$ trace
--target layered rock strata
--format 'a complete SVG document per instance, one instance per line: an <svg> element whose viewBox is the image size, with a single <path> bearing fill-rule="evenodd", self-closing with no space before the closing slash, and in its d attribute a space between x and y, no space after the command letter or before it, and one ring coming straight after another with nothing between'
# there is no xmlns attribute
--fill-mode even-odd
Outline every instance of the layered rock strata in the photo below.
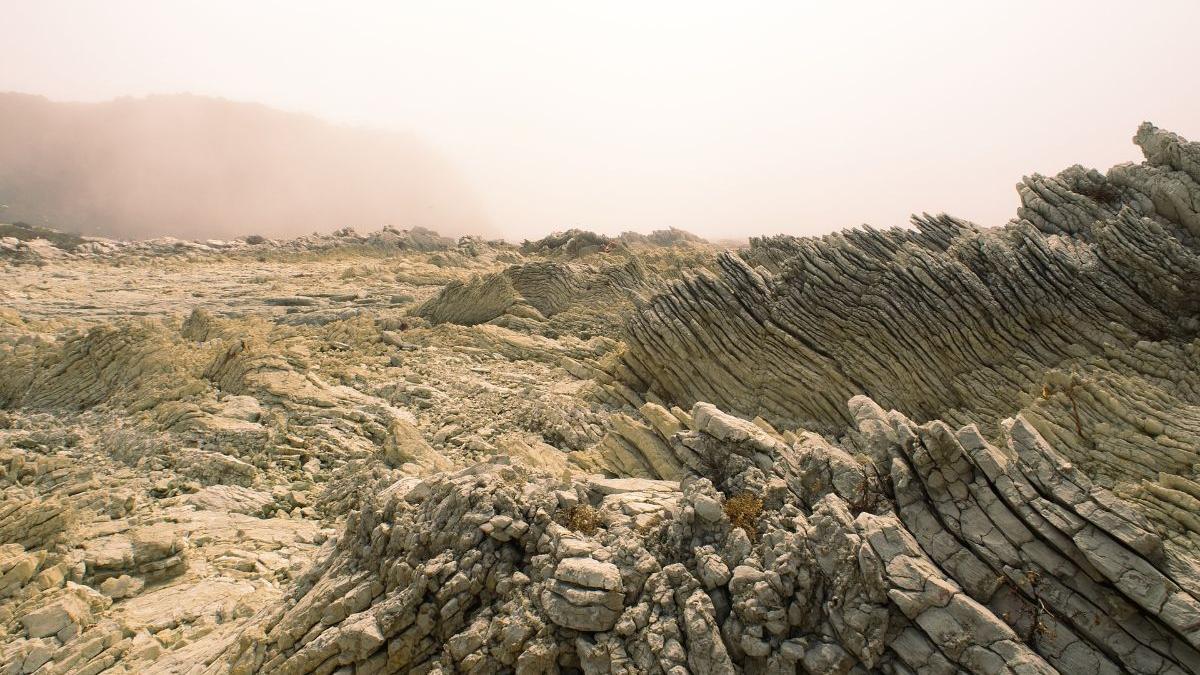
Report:
<svg viewBox="0 0 1200 675"><path fill-rule="evenodd" d="M748 250L721 255L717 273L703 271L679 282L641 307L627 325L627 348L611 373L642 398L685 406L707 400L747 418L759 416L778 427L798 427L839 435L852 420L843 401L863 393L920 421L943 418L953 425L978 424L985 436L996 437L1001 420L1019 413L1093 479L1131 499L1162 528L1196 542L1195 520L1183 513L1196 492L1193 467L1200 461L1200 369L1198 365L1200 274L1200 146L1146 124L1134 139L1146 156L1144 163L1118 165L1105 174L1075 166L1053 177L1031 176L1017 186L1022 203L1017 219L1002 228L986 229L946 216L915 218L913 230L852 230L814 239L779 237L755 240Z"/></svg>
<svg viewBox="0 0 1200 675"><path fill-rule="evenodd" d="M424 231L344 232L292 241L106 243L37 231L0 256L0 654L3 673L1030 673L1200 673L1200 489L1196 379L1198 146L1147 125L1137 135L1146 163L1024 180L1020 218L994 231L944 216L918 218L915 230L851 231L818 239L768 238L724 254L679 232L609 238L574 230L520 247L468 238L453 242Z"/></svg>

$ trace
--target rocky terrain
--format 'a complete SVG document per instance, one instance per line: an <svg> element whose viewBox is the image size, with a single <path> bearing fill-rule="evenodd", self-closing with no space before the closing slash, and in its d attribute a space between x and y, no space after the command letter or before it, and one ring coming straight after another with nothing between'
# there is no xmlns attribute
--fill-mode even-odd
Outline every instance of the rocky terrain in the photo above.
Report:
<svg viewBox="0 0 1200 675"><path fill-rule="evenodd" d="M575 230L520 245L413 229L272 239L115 241L63 235L19 224L0 227L0 673L1080 673L1200 673L1200 145L1144 124L1135 137L1145 162L1023 179L1017 219L990 230L946 216L919 216L908 229L846 231L819 238L768 237L730 251L676 230L614 238Z"/></svg>

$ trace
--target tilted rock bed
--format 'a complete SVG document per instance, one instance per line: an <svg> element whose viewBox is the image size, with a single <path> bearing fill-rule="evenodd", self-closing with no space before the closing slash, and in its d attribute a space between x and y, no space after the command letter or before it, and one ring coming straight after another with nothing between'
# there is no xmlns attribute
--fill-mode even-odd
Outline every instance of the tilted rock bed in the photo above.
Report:
<svg viewBox="0 0 1200 675"><path fill-rule="evenodd" d="M1148 161L1114 167L1106 174L1074 167L1054 177L1030 176L1018 188L1022 203L1017 219L1002 228L983 229L947 216L915 218L915 230L845 231L819 238L779 237L755 240L749 249L722 255L718 274L700 273L657 296L629 320L628 347L619 373L635 390L685 404L704 399L748 416L761 415L772 423L835 432L849 420L841 403L857 393L869 393L881 403L926 419L978 417L991 423L1029 405L1047 384L1051 394L1063 383L1043 381L1047 370L1076 368L1091 382L1107 376L1131 380L1155 392L1164 406L1195 404L1197 392L1193 341L1199 333L1200 146L1144 124L1136 137ZM1081 384L1077 399L1100 396Z"/></svg>
<svg viewBox="0 0 1200 675"><path fill-rule="evenodd" d="M915 230L853 230L810 239L778 237L755 240L748 249L721 255L717 273L702 272L680 281L641 307L626 325L627 348L611 368L613 401L637 397L684 406L706 400L747 418L759 416L777 426L837 434L852 420L843 402L861 393L921 421L944 419L955 426L976 423L989 437L1000 433L1000 421L1020 413L1063 454L1096 481L1130 500L1162 533L1200 547L1200 523L1194 516L1200 435L1200 146L1144 123L1134 139L1147 158L1143 163L1116 165L1105 174L1075 166L1053 177L1031 176L1017 186L1022 205L1015 220L1002 228L986 229L946 216L915 218Z"/></svg>
<svg viewBox="0 0 1200 675"><path fill-rule="evenodd" d="M550 261L535 261L511 266L499 272L475 277L467 281L454 281L442 288L437 295L413 310L414 314L423 317L436 324L445 323L472 325L487 323L530 328L537 332L565 330L574 333L617 330L632 307L632 299L651 288L657 280L634 255L625 262L598 266Z"/></svg>

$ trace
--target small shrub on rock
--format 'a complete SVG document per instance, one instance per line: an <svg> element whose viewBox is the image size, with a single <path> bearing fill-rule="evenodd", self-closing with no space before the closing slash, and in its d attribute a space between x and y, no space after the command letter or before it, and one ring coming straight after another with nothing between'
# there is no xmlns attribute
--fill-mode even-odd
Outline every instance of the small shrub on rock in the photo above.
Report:
<svg viewBox="0 0 1200 675"><path fill-rule="evenodd" d="M763 499L750 492L743 492L725 500L724 511L734 526L742 529L752 542L757 540L757 522L763 511Z"/></svg>

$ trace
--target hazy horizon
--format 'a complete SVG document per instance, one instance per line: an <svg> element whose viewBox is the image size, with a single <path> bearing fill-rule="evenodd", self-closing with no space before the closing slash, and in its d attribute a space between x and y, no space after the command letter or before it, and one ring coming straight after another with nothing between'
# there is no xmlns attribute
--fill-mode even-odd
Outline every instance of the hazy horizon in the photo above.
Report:
<svg viewBox="0 0 1200 675"><path fill-rule="evenodd" d="M992 227L1014 217L1018 201L1013 186L1024 174L1055 173L1075 163L1100 169L1141 156L1129 139L1143 119L1191 138L1200 138L1200 83L1172 78L1179 63L1200 63L1200 45L1188 34L1200 19L1200 3L1166 0L1135 7L1114 2L1013 3L984 7L969 3L871 3L833 7L770 3L736 6L616 3L587 7L572 4L459 2L341 7L333 3L39 2L0 1L6 17L0 88L65 101L101 102L123 97L186 93L256 103L354 128L363 127L410 135L444 161L476 198L482 230L514 240L576 226L607 233L679 227L712 239L776 233L811 235L866 223L878 227L904 225L911 213L944 212ZM367 178L348 165L346 182Z"/></svg>
<svg viewBox="0 0 1200 675"><path fill-rule="evenodd" d="M308 115L284 112L263 105L196 96L160 95L98 103L57 103L40 97L0 93L0 205L0 219L35 223L95 235L137 239L166 235L197 239L238 237L250 234L283 237L347 227L375 230L384 225L433 227L453 236L471 232L498 235L484 216L476 194L440 154L409 134L381 132L333 125Z"/></svg>

